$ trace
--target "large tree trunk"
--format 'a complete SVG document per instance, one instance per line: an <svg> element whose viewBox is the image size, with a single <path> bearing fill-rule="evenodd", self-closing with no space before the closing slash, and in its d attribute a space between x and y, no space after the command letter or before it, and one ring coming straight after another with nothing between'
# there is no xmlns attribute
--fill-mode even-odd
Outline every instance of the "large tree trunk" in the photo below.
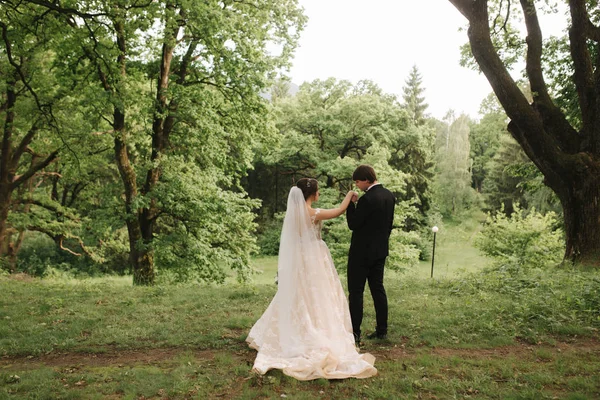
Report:
<svg viewBox="0 0 600 400"><path fill-rule="evenodd" d="M563 112L556 106L551 98L543 76L541 64L543 48L542 36L534 1L520 0L527 32L526 70L534 102L530 104L510 75L491 39L487 0L449 0L469 21L468 35L473 55L511 121L507 128L529 157L544 175L544 183L558 195L563 207L566 242L565 261L600 267L600 74L593 72L600 70L600 59L592 59L587 41L600 42L600 28L590 21L584 0L569 0L572 22L569 32L571 52L574 68L574 80L578 93L578 102L582 115L582 127L578 133L568 122Z"/></svg>
<svg viewBox="0 0 600 400"><path fill-rule="evenodd" d="M5 183L0 183L0 257L4 257L8 254L10 241L9 234L9 230L7 225L7 221L10 208L10 203L12 191L10 189L10 185L6 185Z"/></svg>
<svg viewBox="0 0 600 400"><path fill-rule="evenodd" d="M6 114L4 124L0 158L0 257L4 257L8 253L7 228L7 220L10 208L10 204L12 192L12 179L13 175L10 170L10 162L12 155L12 136L15 116L14 109L17 98L15 91L16 80L9 80L7 83L6 96Z"/></svg>
<svg viewBox="0 0 600 400"><path fill-rule="evenodd" d="M564 221L566 233L566 246L565 259L574 260L589 266L600 267L600 175L586 176L579 180L568 182L565 185L568 194L561 197L564 214Z"/></svg>
<svg viewBox="0 0 600 400"><path fill-rule="evenodd" d="M138 194L135 171L130 163L125 139L124 124L124 114L117 110L114 112L115 132L122 132L115 137L115 156L118 168L124 185L125 193L125 197L126 223L128 231L129 245L129 261L133 274L133 283L136 285L153 285L155 276L153 258L150 244L143 238L142 231L139 217L142 211L134 208L133 204L134 200Z"/></svg>
<svg viewBox="0 0 600 400"><path fill-rule="evenodd" d="M116 162L124 185L125 197L126 224L128 229L129 247L129 262L132 269L134 285L152 285L155 281L155 272L152 248L152 234L148 235L148 227L145 223L144 209L138 209L134 207L134 201L138 194L137 178L135 170L130 161L127 145L128 134L126 130L124 109L116 105L113 112L113 126L115 133L114 149ZM116 43L120 51L117 62L120 67L120 79L124 79L126 75L126 40L124 26L122 20L118 18L113 21L116 35ZM114 93L114 89L102 74L100 78L106 90ZM122 14L122 18L127 17Z"/></svg>

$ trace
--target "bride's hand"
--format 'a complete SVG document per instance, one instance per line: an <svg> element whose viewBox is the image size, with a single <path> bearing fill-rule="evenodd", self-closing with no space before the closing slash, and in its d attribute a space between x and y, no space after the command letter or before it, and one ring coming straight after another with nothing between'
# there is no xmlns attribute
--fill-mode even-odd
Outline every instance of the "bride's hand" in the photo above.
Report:
<svg viewBox="0 0 600 400"><path fill-rule="evenodd" d="M352 190L348 192L347 196L349 196L350 197L352 202L356 202L358 199L358 193L355 191Z"/></svg>

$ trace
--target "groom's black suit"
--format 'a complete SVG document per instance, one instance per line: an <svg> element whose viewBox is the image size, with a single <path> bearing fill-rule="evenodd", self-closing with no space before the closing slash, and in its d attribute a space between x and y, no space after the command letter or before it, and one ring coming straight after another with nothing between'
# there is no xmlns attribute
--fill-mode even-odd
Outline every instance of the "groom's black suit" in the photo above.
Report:
<svg viewBox="0 0 600 400"><path fill-rule="evenodd" d="M389 237L392 229L395 203L394 195L381 185L377 184L368 189L366 193L360 198L356 206L351 202L346 212L347 222L352 234L348 263L348 272L349 305L354 334L360 338L363 313L363 296L365 284L368 281L376 313L376 334L381 335L387 334L388 309L386 292L383 285L384 267L389 247Z"/></svg>

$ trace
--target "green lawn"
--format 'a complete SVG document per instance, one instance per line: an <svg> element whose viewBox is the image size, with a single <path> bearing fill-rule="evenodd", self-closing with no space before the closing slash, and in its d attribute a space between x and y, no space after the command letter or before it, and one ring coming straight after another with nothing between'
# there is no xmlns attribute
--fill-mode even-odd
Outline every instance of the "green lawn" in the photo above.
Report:
<svg viewBox="0 0 600 400"><path fill-rule="evenodd" d="M451 278L465 272L474 272L479 271L489 264L490 260L479 252L473 245L473 240L482 228L486 216L482 213L476 213L467 220L458 222L454 221L446 222L436 234L436 244L433 271L434 278ZM427 261L421 261L414 272L416 276L423 277L431 277L432 260Z"/></svg>
<svg viewBox="0 0 600 400"><path fill-rule="evenodd" d="M254 259L255 268L262 270L249 285L231 283L224 285L189 284L149 287L131 287L131 278L57 279L40 280L21 276L0 277L0 399L341 399L600 399L600 278L597 272L554 269L531 271L518 276L483 271L486 261L470 247L470 240L479 224L448 224L440 230L436 258L441 264L431 280L428 262L405 274L389 272L385 277L390 306L389 341L367 341L362 350L374 353L379 374L368 380L356 380L299 382L274 370L261 377L250 372L255 353L243 342L249 330L268 305L276 291L274 281L277 259L273 257ZM374 326L374 314L367 288L364 325L366 333Z"/></svg>
<svg viewBox="0 0 600 400"><path fill-rule="evenodd" d="M448 279L426 279L410 275L388 274L387 286L390 303L390 332L388 342L367 342L363 350L376 354L379 375L368 380L298 382L274 371L261 378L250 372L255 353L243 343L248 330L266 308L276 290L273 284L215 286L211 285L187 285L156 287L132 287L129 279L94 279L70 281L0 278L0 398L99 398L128 399L151 398L238 398L257 399L289 397L304 399L337 398L380 399L445 398L549 398L595 399L600 397L600 342L598 335L600 316L597 309L600 281L596 274L555 270L514 280L497 276ZM374 325L372 304L366 295L365 331Z"/></svg>

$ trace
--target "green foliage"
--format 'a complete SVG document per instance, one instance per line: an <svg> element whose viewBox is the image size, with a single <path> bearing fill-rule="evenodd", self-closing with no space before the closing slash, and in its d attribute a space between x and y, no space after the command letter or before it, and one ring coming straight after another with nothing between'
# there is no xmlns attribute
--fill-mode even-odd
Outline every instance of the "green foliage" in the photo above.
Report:
<svg viewBox="0 0 600 400"><path fill-rule="evenodd" d="M34 176L28 189L15 194L9 220L14 237L26 230L43 232L56 244L87 255L69 261L75 269L94 264L93 271L129 271L128 251L146 250L159 269L177 279L224 280L225 271L236 270L242 280L250 273L249 257L255 249L253 236L256 201L250 200L238 183L251 165L254 151L272 141L274 131L269 106L260 95L280 70L287 68L306 19L296 0L270 0L257 5L252 2L146 2L74 2L58 5L42 2L5 2L0 5L6 35L0 43L1 93L18 75L8 57L9 50L27 74L17 88L21 97L16 107L15 129L12 136L17 145L34 123L38 123L40 142L21 143L32 163L59 147L62 155L47 174ZM23 253L35 265L48 265L42 258ZM29 160L18 162L18 175L29 167ZM169 83L156 89L162 73ZM9 118L4 107L0 107L0 118ZM147 232L143 240L137 240L137 231ZM118 142L125 150L115 156Z"/></svg>
<svg viewBox="0 0 600 400"><path fill-rule="evenodd" d="M482 103L482 112L483 116L479 122L470 122L470 133L469 137L470 147L470 157L472 160L472 186L477 192L482 192L485 181L489 174L488 165L489 161L493 158L497 151L499 146L501 137L508 134L506 129L507 125L507 118L494 95L490 94Z"/></svg>
<svg viewBox="0 0 600 400"><path fill-rule="evenodd" d="M284 212L275 214L274 218L267 221L262 227L262 231L257 234L257 244L260 250L259 251L261 255L273 256L277 256L279 251L280 239L283 221L285 214Z"/></svg>
<svg viewBox="0 0 600 400"><path fill-rule="evenodd" d="M563 112L568 122L576 129L581 129L582 120L577 91L573 76L574 72L573 60L570 56L569 39L566 37L555 37L553 36L544 41L544 48L546 50L542 54L544 73L550 83L550 89L554 102ZM597 54L597 46L588 46L592 54Z"/></svg>
<svg viewBox="0 0 600 400"><path fill-rule="evenodd" d="M405 216L404 228L408 231L417 231L430 226L427 221L430 217L433 200L433 186L435 171L434 152L435 130L430 124L419 126L410 125L401 135L394 136L391 147L392 153L389 165L405 173L405 191L396 194L399 201L406 201L415 207L410 209L416 211Z"/></svg>
<svg viewBox="0 0 600 400"><path fill-rule="evenodd" d="M469 118L465 114L455 119L453 111L450 111L447 116L448 122L438 126L436 142L436 169L437 173L434 184L434 191L438 208L441 214L445 216L457 215L478 205L478 198L471 186L471 167L472 161L469 157L470 150L469 135Z"/></svg>
<svg viewBox="0 0 600 400"><path fill-rule="evenodd" d="M80 277L98 276L104 274L123 274L127 272L127 253L126 248L116 246L113 242L108 242L102 248L101 255L106 255L107 258L93 259L84 255L78 256L62 250L57 245L48 235L37 232L27 232L25 239L19 252L16 267L16 272L22 272L35 277L54 277L58 276L73 277ZM67 240L64 245L69 246L73 244Z"/></svg>
<svg viewBox="0 0 600 400"><path fill-rule="evenodd" d="M525 188L523 176L520 172L531 165L535 168L516 141L506 134L499 137L499 144L493 157L489 159L485 166L487 173L486 179L483 183L483 191L487 206L489 210L496 211L503 209L507 215L512 215L515 205L519 204L526 209L528 205L525 196Z"/></svg>
<svg viewBox="0 0 600 400"><path fill-rule="evenodd" d="M556 228L557 222L555 213L550 212L543 216L534 210L527 214L517 206L511 216L507 217L502 210L489 215L484 228L479 235L475 242L476 247L488 256L493 258L497 267L517 273L524 269L537 268L542 268L558 264L562 259L562 253L564 249L564 242L562 230Z"/></svg>
<svg viewBox="0 0 600 400"><path fill-rule="evenodd" d="M362 81L355 85L331 78L324 81L315 81L303 84L296 96L275 96L274 107L279 134L272 146L259 148L254 163L256 170L250 173L244 184L247 192L263 201L259 219L262 247L273 253L277 247L274 240L279 229L272 221L275 214L284 210L289 189L298 178L306 176L320 180L321 199L317 207L328 208L337 206L346 192L352 187L351 174L361 162L373 165L378 175L378 180L394 193L399 203L395 220L398 232L392 239L393 264L401 268L414 264L419 253L414 246L421 241L416 233L426 222L431 202L430 185L433 173L433 151L434 130L428 125L415 126L410 120L405 109L395 101L394 97L386 94L372 82ZM324 226L324 236L332 253L336 266L343 270L346 264L350 233L343 218L333 221L327 221ZM274 242L265 245L267 239Z"/></svg>
<svg viewBox="0 0 600 400"><path fill-rule="evenodd" d="M60 262L55 243L47 237L42 235L34 234L32 238L24 243L20 251L20 255L17 264L19 272L24 272L32 276L41 277L45 276L50 266L58 264Z"/></svg>
<svg viewBox="0 0 600 400"><path fill-rule="evenodd" d="M183 157L171 157L164 159L163 179L152 194L164 211L157 223L160 234L154 241L153 246L157 268L171 271L180 281L193 280L224 282L226 271L234 270L241 281L247 279L250 272L249 255L256 251L254 233L255 226L253 209L259 205L259 201L248 199L242 191L225 190L220 187L219 180L228 178L217 166L203 171L187 161Z"/></svg>
<svg viewBox="0 0 600 400"><path fill-rule="evenodd" d="M403 94L402 96L404 101L403 106L406 109L410 119L416 126L424 124L426 115L425 112L428 106L423 95L425 90L422 86L422 78L416 65L413 65L409 75L405 81L405 85L403 88Z"/></svg>
<svg viewBox="0 0 600 400"><path fill-rule="evenodd" d="M545 334L574 334L573 325L579 324L592 328L600 326L600 314L597 297L600 292L600 280L593 274L582 274L575 271L553 268L551 264L539 268L531 267L522 269L519 273L503 268L486 269L481 273L469 275L449 283L449 290L452 295L464 297L485 293L488 299L496 298L489 312L499 324L506 324L505 329L513 331L516 336L531 343L538 343ZM499 299L500 296L510 300L506 302Z"/></svg>

